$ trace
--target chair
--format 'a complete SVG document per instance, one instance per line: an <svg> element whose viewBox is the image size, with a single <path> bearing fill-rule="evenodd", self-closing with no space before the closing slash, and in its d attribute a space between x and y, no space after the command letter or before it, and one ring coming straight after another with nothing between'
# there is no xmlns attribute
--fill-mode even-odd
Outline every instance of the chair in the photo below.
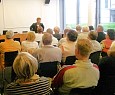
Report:
<svg viewBox="0 0 115 95"><path fill-rule="evenodd" d="M14 51L10 52L5 52L4 55L4 63L5 69L7 67L11 67L12 68L11 73L11 81L13 81L15 79L16 75L14 72L13 68L12 67L14 60L16 57L18 53L18 51Z"/></svg>
<svg viewBox="0 0 115 95"><path fill-rule="evenodd" d="M89 59L91 59L91 62L97 64L98 65L100 59L100 55L101 51L96 51L98 52L94 52L90 54Z"/></svg>
<svg viewBox="0 0 115 95"><path fill-rule="evenodd" d="M0 94L3 95L3 92L4 92L4 87L3 87L3 73L2 73L2 70L0 70ZM0 68L1 69L1 68Z"/></svg>
<svg viewBox="0 0 115 95"><path fill-rule="evenodd" d="M18 53L18 51L13 51L11 52L5 52L4 55L4 66L1 71L1 74L0 74L2 77L2 81L1 82L3 83L0 83L1 91L1 95L3 95L4 89L7 83L9 83L14 80L14 79L16 76L14 72L12 67L13 63L14 60Z"/></svg>
<svg viewBox="0 0 115 95"><path fill-rule="evenodd" d="M6 35L6 32L9 30L3 30L3 35Z"/></svg>
<svg viewBox="0 0 115 95"><path fill-rule="evenodd" d="M0 39L0 43L5 41L5 39Z"/></svg>
<svg viewBox="0 0 115 95"><path fill-rule="evenodd" d="M27 33L29 31L22 31L22 33Z"/></svg>
<svg viewBox="0 0 115 95"><path fill-rule="evenodd" d="M95 87L90 87L88 88L74 88L71 90L69 95L94 95L92 93Z"/></svg>
<svg viewBox="0 0 115 95"><path fill-rule="evenodd" d="M14 38L14 41L19 41L20 43L20 38Z"/></svg>
<svg viewBox="0 0 115 95"><path fill-rule="evenodd" d="M115 76L111 75L112 76L108 75L110 76L104 77L103 81L100 77L100 79L96 88L95 87L95 91L94 95L115 95Z"/></svg>
<svg viewBox="0 0 115 95"><path fill-rule="evenodd" d="M49 62L39 63L38 72L39 75L42 76L53 78L57 73L58 71L59 62L57 61L53 61L55 62Z"/></svg>
<svg viewBox="0 0 115 95"><path fill-rule="evenodd" d="M12 66L13 64L13 62L16 57L18 53L18 51L12 51L10 52L6 52L4 53L4 57L5 67Z"/></svg>
<svg viewBox="0 0 115 95"><path fill-rule="evenodd" d="M102 57L104 57L108 56L107 53L102 51L101 54Z"/></svg>
<svg viewBox="0 0 115 95"><path fill-rule="evenodd" d="M65 65L70 65L74 64L77 59L76 56L69 56L67 57L66 58Z"/></svg>

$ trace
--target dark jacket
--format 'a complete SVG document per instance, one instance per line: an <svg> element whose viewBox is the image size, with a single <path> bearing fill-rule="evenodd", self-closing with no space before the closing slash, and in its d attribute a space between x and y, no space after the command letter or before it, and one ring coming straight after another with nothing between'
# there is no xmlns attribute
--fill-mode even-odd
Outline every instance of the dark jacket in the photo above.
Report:
<svg viewBox="0 0 115 95"><path fill-rule="evenodd" d="M98 32L98 35L97 40L100 44L101 41L105 39L105 33L103 32Z"/></svg>
<svg viewBox="0 0 115 95"><path fill-rule="evenodd" d="M33 23L30 27L31 32L32 31L36 31L34 32L37 33L37 23ZM43 23L40 23L40 25L43 29L44 31L44 27Z"/></svg>

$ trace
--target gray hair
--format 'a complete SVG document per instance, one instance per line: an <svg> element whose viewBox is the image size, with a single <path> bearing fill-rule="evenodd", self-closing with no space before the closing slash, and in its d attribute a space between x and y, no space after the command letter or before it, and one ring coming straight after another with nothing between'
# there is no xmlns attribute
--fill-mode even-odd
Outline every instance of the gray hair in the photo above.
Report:
<svg viewBox="0 0 115 95"><path fill-rule="evenodd" d="M49 27L46 31L47 33L52 34L53 34L53 30L50 28Z"/></svg>
<svg viewBox="0 0 115 95"><path fill-rule="evenodd" d="M13 66L14 71L16 74L19 80L20 79L28 79L32 77L37 71L38 67L38 63L36 58L35 58L30 54L26 52L22 52L18 54L14 61Z"/></svg>
<svg viewBox="0 0 115 95"><path fill-rule="evenodd" d="M11 30L10 30L6 32L6 37L7 39L11 39L14 35L14 32Z"/></svg>
<svg viewBox="0 0 115 95"><path fill-rule="evenodd" d="M42 37L42 41L44 45L51 45L52 41L52 35L48 33L45 33Z"/></svg>

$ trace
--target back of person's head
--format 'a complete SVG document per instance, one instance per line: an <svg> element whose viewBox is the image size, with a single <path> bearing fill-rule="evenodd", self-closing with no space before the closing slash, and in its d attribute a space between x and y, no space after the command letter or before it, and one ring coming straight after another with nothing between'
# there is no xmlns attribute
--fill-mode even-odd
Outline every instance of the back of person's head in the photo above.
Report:
<svg viewBox="0 0 115 95"><path fill-rule="evenodd" d="M89 27L90 32L92 30L94 30L94 28L91 24Z"/></svg>
<svg viewBox="0 0 115 95"><path fill-rule="evenodd" d="M76 25L76 29L77 31L81 31L82 27L80 25Z"/></svg>
<svg viewBox="0 0 115 95"><path fill-rule="evenodd" d="M69 41L75 42L77 40L78 34L75 30L70 29L68 33L67 32L67 37Z"/></svg>
<svg viewBox="0 0 115 95"><path fill-rule="evenodd" d="M103 26L99 24L97 27L97 32L103 32L104 30Z"/></svg>
<svg viewBox="0 0 115 95"><path fill-rule="evenodd" d="M11 30L10 30L6 32L6 37L7 39L11 39L14 35L14 32Z"/></svg>
<svg viewBox="0 0 115 95"><path fill-rule="evenodd" d="M53 30L50 28L49 28L45 31L48 33L53 34Z"/></svg>
<svg viewBox="0 0 115 95"><path fill-rule="evenodd" d="M115 57L115 41L112 42L114 43L112 43L110 48L107 53L108 53L108 56Z"/></svg>
<svg viewBox="0 0 115 95"><path fill-rule="evenodd" d="M85 57L89 56L92 51L92 48L93 46L90 40L86 39L79 39L76 44L76 50L79 51L80 55L83 56L87 56Z"/></svg>
<svg viewBox="0 0 115 95"><path fill-rule="evenodd" d="M52 35L48 33L44 33L44 35L42 37L42 41L44 45L51 45L52 41Z"/></svg>
<svg viewBox="0 0 115 95"><path fill-rule="evenodd" d="M65 28L64 30L64 34L63 37L67 37L66 36L70 29L69 28Z"/></svg>
<svg viewBox="0 0 115 95"><path fill-rule="evenodd" d="M43 33L43 29L42 26L38 26L40 27L37 27L37 33Z"/></svg>
<svg viewBox="0 0 115 95"><path fill-rule="evenodd" d="M54 27L54 32L57 33L61 32L60 31L60 28L57 26Z"/></svg>
<svg viewBox="0 0 115 95"><path fill-rule="evenodd" d="M30 54L26 52L22 52L18 54L14 61L13 66L14 71L16 74L19 80L20 79L30 79L37 71L38 67L38 63L36 58L35 58Z"/></svg>
<svg viewBox="0 0 115 95"><path fill-rule="evenodd" d="M87 26L83 26L82 28L82 32L89 32L89 27Z"/></svg>
<svg viewBox="0 0 115 95"><path fill-rule="evenodd" d="M108 29L107 32L107 34L111 40L115 40L115 30L113 29Z"/></svg>
<svg viewBox="0 0 115 95"><path fill-rule="evenodd" d="M97 32L93 31L90 31L88 35L88 38L91 40L96 40L98 36Z"/></svg>
<svg viewBox="0 0 115 95"><path fill-rule="evenodd" d="M31 31L27 33L27 40L31 42L33 42L35 39L35 32L33 31Z"/></svg>

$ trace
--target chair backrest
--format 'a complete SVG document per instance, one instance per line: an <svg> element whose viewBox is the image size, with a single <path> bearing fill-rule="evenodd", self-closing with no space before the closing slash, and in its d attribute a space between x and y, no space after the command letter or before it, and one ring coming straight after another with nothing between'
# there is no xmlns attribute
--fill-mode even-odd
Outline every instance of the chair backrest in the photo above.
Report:
<svg viewBox="0 0 115 95"><path fill-rule="evenodd" d="M70 65L75 64L73 63L77 60L76 56L70 56L66 57L65 65Z"/></svg>
<svg viewBox="0 0 115 95"><path fill-rule="evenodd" d="M107 53L102 51L101 54L102 57L104 57L108 56Z"/></svg>
<svg viewBox="0 0 115 95"><path fill-rule="evenodd" d="M14 41L19 41L20 43L20 38L14 38Z"/></svg>
<svg viewBox="0 0 115 95"><path fill-rule="evenodd" d="M53 61L55 62L49 62L39 63L38 72L38 73L40 76L51 77L52 78L57 74L58 70L58 66L59 62L57 61Z"/></svg>
<svg viewBox="0 0 115 95"><path fill-rule="evenodd" d="M96 51L98 52L94 52L90 54L89 59L91 59L91 62L97 64L98 65L100 59L100 55L101 51Z"/></svg>
<svg viewBox="0 0 115 95"><path fill-rule="evenodd" d="M13 51L11 52L5 52L4 55L4 61L5 67L12 66L15 58L16 58L16 57L18 53L18 51Z"/></svg>
<svg viewBox="0 0 115 95"><path fill-rule="evenodd" d="M5 41L5 39L0 39L0 43Z"/></svg>
<svg viewBox="0 0 115 95"><path fill-rule="evenodd" d="M93 91L95 87L89 87L87 88L74 88L71 90L69 95L92 95Z"/></svg>
<svg viewBox="0 0 115 95"><path fill-rule="evenodd" d="M95 91L95 95L98 93L98 95L115 95L115 76L113 75L109 75L111 76L104 77L102 80L100 77L100 79L97 86Z"/></svg>
<svg viewBox="0 0 115 95"><path fill-rule="evenodd" d="M3 35L6 35L6 32L9 30L3 30Z"/></svg>

